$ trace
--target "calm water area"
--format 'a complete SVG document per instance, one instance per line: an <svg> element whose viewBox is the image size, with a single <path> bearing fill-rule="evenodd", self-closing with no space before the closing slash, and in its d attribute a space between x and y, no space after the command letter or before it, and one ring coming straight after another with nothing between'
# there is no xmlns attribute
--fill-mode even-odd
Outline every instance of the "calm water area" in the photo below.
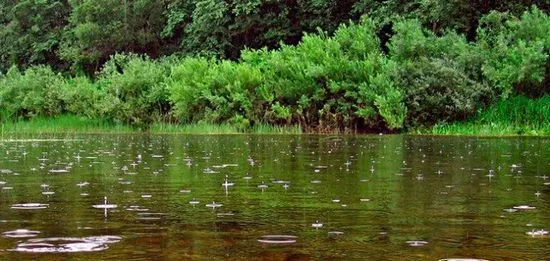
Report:
<svg viewBox="0 0 550 261"><path fill-rule="evenodd" d="M454 258L471 258L491 260L550 260L550 138L492 138L389 135L379 136L263 135L226 135L216 136L182 135L77 135L43 139L5 138L0 141L0 260L322 260L436 260Z"/></svg>

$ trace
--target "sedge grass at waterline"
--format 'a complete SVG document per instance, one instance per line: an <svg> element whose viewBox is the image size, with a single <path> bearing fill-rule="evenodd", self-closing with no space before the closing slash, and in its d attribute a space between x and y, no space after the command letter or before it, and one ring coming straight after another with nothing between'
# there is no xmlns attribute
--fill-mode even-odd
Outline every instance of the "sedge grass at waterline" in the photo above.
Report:
<svg viewBox="0 0 550 261"><path fill-rule="evenodd" d="M153 123L150 130L151 133L164 134L213 134L211 135L219 134L244 134L248 133L257 134L301 134L302 132L301 127L296 125L288 126L280 126L265 124L257 124L251 127L245 129L229 124L219 124L199 123L185 124L163 123Z"/></svg>
<svg viewBox="0 0 550 261"><path fill-rule="evenodd" d="M479 124L467 122L468 123L460 123L436 125L430 130L416 132L422 134L449 135L485 136L497 136L501 137L508 136L550 136L550 125L540 128L534 128L531 126L518 126L500 123Z"/></svg>
<svg viewBox="0 0 550 261"><path fill-rule="evenodd" d="M85 118L71 115L63 115L55 117L36 117L29 120L7 121L0 123L2 134L22 134L73 133L131 133L136 131L136 128L126 125L112 123L106 120Z"/></svg>
<svg viewBox="0 0 550 261"><path fill-rule="evenodd" d="M465 122L457 122L449 124L439 124L427 131L416 131L420 133L427 133L449 135L478 135L497 136L518 135L537 136L550 135L550 95L545 96L537 99L532 99L522 96L513 97L507 100L498 102L480 113L473 119Z"/></svg>
<svg viewBox="0 0 550 261"><path fill-rule="evenodd" d="M107 120L84 118L72 115L63 115L51 118L45 117L37 117L29 120L11 121L1 122L1 129L2 136L14 134L66 134L91 133L120 134L144 132L156 134L241 134L245 133L266 134L298 134L302 133L300 126L279 126L264 124L257 124L252 127L244 129L228 124L219 124L199 123L187 124L165 123L154 123L146 129L141 129L130 125L113 123Z"/></svg>

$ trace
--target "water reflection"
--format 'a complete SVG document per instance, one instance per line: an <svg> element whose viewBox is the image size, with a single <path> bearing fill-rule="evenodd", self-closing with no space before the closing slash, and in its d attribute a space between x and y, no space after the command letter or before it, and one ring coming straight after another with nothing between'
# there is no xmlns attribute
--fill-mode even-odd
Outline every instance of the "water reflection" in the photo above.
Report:
<svg viewBox="0 0 550 261"><path fill-rule="evenodd" d="M535 260L546 258L550 208L546 201L550 190L547 171L550 167L550 139L499 139L386 136L168 136L100 135L63 139L15 139L0 141L0 205L2 236L0 240L0 259L21 259L21 252L45 253L86 252L85 259L259 259L304 258L308 259L437 260L476 260L465 258L447 258L464 256L495 260L506 258Z"/></svg>

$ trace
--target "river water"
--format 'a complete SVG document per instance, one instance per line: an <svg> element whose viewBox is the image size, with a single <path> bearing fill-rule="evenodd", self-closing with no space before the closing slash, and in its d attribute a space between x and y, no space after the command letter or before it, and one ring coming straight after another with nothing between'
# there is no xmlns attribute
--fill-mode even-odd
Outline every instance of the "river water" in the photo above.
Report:
<svg viewBox="0 0 550 261"><path fill-rule="evenodd" d="M315 260L435 260L453 258L471 258L491 260L550 260L550 138L482 138L409 136L227 135L217 136L79 135L42 139L3 139L0 144L0 259L77 260Z"/></svg>

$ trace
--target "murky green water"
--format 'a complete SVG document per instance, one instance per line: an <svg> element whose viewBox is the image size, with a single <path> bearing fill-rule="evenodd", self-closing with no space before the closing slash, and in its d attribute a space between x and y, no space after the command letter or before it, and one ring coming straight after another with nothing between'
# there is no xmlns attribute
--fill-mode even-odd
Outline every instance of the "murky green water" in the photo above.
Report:
<svg viewBox="0 0 550 261"><path fill-rule="evenodd" d="M206 259L291 260L432 260L463 257L497 260L548 260L550 256L550 213L550 139L532 138L487 139L392 136L305 136L79 136L69 140L17 140L0 142L0 259L106 259L167 260Z"/></svg>

